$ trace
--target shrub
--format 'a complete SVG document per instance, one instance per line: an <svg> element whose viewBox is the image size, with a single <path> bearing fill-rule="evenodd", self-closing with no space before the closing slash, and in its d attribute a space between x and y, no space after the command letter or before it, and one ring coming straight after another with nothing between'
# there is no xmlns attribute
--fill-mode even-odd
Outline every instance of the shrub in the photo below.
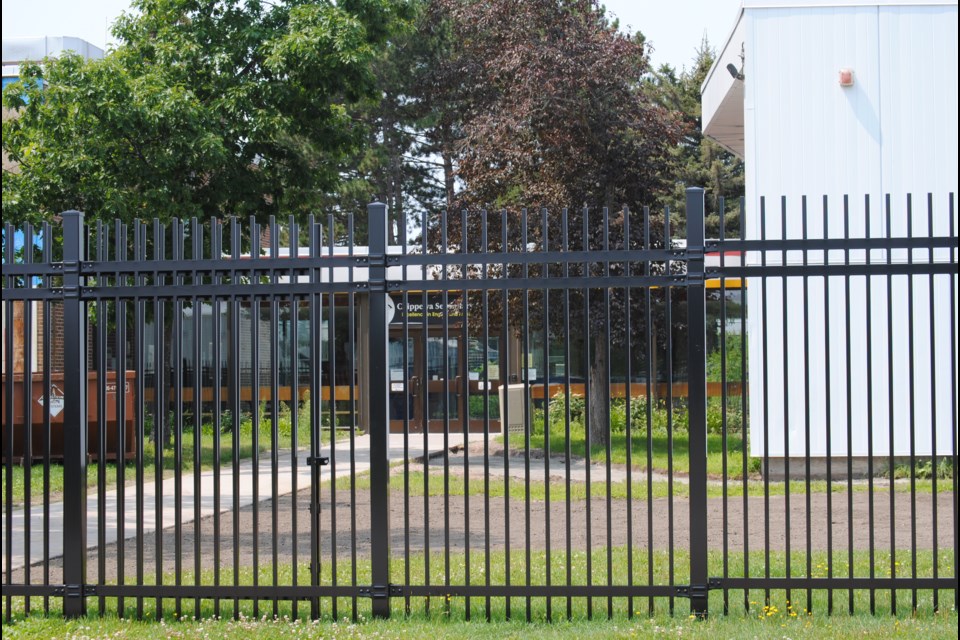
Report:
<svg viewBox="0 0 960 640"><path fill-rule="evenodd" d="M686 433L689 428L688 410L682 399L674 401L672 417L667 409L666 400L654 400L649 407L649 423L653 434L665 435L671 427L674 433ZM631 427L633 432L646 432L648 424L648 400L644 397L635 397L630 400L629 409ZM611 433L624 434L627 428L627 401L623 398L612 398L609 415ZM549 423L552 431L563 431L566 427L566 396L557 393L549 402ZM720 398L709 398L707 408L707 432L718 434L723 432L723 406ZM727 410L727 433L741 433L743 426L742 406L738 398L728 399ZM583 430L585 404L581 396L570 396L570 426L572 431ZM542 434L544 427L544 410L535 410L532 416L532 434Z"/></svg>
<svg viewBox="0 0 960 640"><path fill-rule="evenodd" d="M742 334L726 334L726 382L744 381L742 363L743 351L745 347ZM706 368L708 382L723 382L722 353L719 348L710 352L707 356Z"/></svg>
<svg viewBox="0 0 960 640"><path fill-rule="evenodd" d="M708 398L707 411L707 428L709 433L720 434L723 432L723 406L721 398ZM739 398L728 398L726 415L727 419L727 433L742 433L743 425L743 417L742 404Z"/></svg>

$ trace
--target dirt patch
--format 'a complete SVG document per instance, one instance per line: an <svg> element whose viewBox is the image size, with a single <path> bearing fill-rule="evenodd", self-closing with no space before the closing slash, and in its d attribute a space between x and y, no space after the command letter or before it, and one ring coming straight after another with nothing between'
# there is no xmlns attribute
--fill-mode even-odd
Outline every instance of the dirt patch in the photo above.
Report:
<svg viewBox="0 0 960 640"><path fill-rule="evenodd" d="M573 501L524 501L513 497L459 496L407 497L395 490L391 495L391 542L394 555L409 553L466 552L542 550L584 552L629 545L643 552L688 549L690 529L689 508L687 498L660 498L648 503L641 494L633 500L597 498ZM334 492L325 486L315 519L310 512L310 490L242 509L236 516L232 511L181 526L179 533L173 528L107 546L102 554L92 549L87 563L91 582L116 581L122 572L127 583L136 581L138 564L149 581L179 569L185 576L198 568L206 573L221 568L285 565L309 562L314 531L322 563L341 563L370 559L370 494L368 490ZM917 494L912 504L909 494L896 493L892 505L889 493L875 493L858 492L832 495L828 510L828 494L792 495L788 507L784 496L710 499L705 524L710 549L734 552L779 551L827 550L870 549L871 542L878 553L915 548L952 548L954 531L952 494ZM50 583L60 582L60 560L50 562ZM30 578L33 584L44 581L43 566L34 566ZM554 496L563 497L563 483L553 483ZM14 572L13 582L24 579L22 570ZM503 477L491 477L491 483L504 483ZM442 487L442 479L431 480L432 486Z"/></svg>

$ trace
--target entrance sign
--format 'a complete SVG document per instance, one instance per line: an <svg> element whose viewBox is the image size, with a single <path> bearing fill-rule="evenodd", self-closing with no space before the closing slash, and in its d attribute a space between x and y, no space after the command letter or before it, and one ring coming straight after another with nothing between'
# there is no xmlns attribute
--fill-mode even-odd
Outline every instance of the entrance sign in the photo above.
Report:
<svg viewBox="0 0 960 640"><path fill-rule="evenodd" d="M391 324L402 324L405 320L411 324L423 324L426 317L426 324L443 324L445 320L451 323L461 323L464 319L464 310L462 294L447 294L446 304L443 293L427 293L427 303L425 309L422 293L410 293L405 303L402 297L392 299L396 308Z"/></svg>

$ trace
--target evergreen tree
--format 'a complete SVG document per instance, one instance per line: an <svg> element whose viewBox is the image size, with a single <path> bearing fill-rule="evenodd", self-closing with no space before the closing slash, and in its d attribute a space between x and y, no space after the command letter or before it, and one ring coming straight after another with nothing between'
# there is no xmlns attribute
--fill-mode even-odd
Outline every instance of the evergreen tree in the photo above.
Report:
<svg viewBox="0 0 960 640"><path fill-rule="evenodd" d="M719 233L719 221L718 198L726 198L726 234L739 234L739 199L744 193L744 168L742 160L702 134L701 87L715 60L715 54L708 41L704 38L694 58L692 68L683 70L679 75L670 65L663 65L647 80L663 105L679 114L682 120L683 133L679 143L671 150L673 179L672 184L662 201L674 211L679 225L684 225L685 188L692 186L705 187L707 198L707 237L717 237Z"/></svg>

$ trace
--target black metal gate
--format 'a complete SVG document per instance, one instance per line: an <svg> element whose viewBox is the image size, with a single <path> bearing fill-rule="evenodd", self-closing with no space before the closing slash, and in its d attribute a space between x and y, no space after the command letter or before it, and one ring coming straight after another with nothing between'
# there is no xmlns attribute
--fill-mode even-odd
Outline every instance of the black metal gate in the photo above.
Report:
<svg viewBox="0 0 960 640"><path fill-rule="evenodd" d="M719 208L716 239L705 240L703 190L689 188L684 216L638 211L477 211L396 222L420 234L417 243L392 246L386 206L374 203L359 226L351 218L265 224L198 220L86 226L78 212L64 213L62 227L3 228L3 592L6 620L39 607L79 616L89 608L132 616L196 615L389 616L391 612L536 619L674 611L676 598L689 599L691 613L786 606L794 611L833 610L836 593L845 594L847 610L939 607L944 593L957 594L956 217L952 196L915 216L912 200L811 209L805 200L769 211L763 199L755 217Z"/></svg>

